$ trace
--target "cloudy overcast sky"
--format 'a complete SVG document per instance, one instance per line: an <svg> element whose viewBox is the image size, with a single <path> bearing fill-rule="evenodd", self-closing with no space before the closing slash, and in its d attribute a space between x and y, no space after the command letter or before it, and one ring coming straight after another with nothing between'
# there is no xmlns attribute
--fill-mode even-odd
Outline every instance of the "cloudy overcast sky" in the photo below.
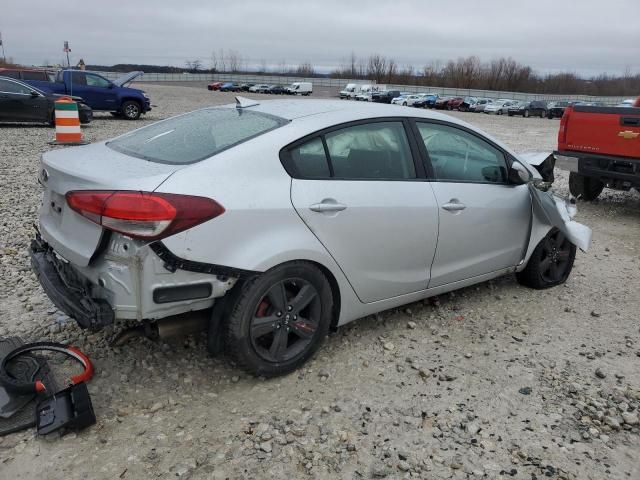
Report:
<svg viewBox="0 0 640 480"><path fill-rule="evenodd" d="M34 0L28 1L2 0L0 27L7 57L26 64L59 63L62 59L63 40L69 40L72 50L72 63L82 58L89 64L140 63L184 66L186 59L201 59L208 68L212 50L235 49L255 66L263 60L270 65L310 62L322 70L339 65L353 52L361 58L375 52L394 58L401 65L412 64L416 67L472 54L486 60L508 55L540 72L573 71L586 76L602 72L621 73L627 68L640 73L640 0L409 0L354 2L339 0L308 1L304 0L234 0L230 2L213 2L209 0L112 0L99 2L83 0Z"/></svg>

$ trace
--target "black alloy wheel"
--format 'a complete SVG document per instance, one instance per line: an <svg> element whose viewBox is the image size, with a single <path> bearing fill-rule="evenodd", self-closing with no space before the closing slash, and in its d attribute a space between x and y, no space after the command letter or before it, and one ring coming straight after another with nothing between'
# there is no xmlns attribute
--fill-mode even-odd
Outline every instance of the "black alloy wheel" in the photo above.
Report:
<svg viewBox="0 0 640 480"><path fill-rule="evenodd" d="M224 329L224 347L231 359L240 367L253 374L268 377L289 373L307 361L321 345L328 332L333 318L339 313L334 311L334 302L332 289L324 273L316 266L308 262L297 261L283 264L253 278L241 285L237 295L232 301L230 314L226 315Z"/></svg>
<svg viewBox="0 0 640 480"><path fill-rule="evenodd" d="M552 287L564 283L569 276L572 270L576 253L576 247L559 229L554 228L542 240L533 252L525 269L516 274L518 282L526 286L536 289L542 289Z"/></svg>
<svg viewBox="0 0 640 480"><path fill-rule="evenodd" d="M542 247L542 258L540 262L540 268L542 279L547 282L555 284L564 281L568 275L568 268L570 263L572 263L572 254L571 243L559 229L549 235L543 240Z"/></svg>
<svg viewBox="0 0 640 480"><path fill-rule="evenodd" d="M282 280L273 285L261 299L256 308L250 327L251 343L257 354L264 360L270 362L286 362L299 355L308 347L319 327L321 311L320 299L318 291L311 283L299 278Z"/></svg>

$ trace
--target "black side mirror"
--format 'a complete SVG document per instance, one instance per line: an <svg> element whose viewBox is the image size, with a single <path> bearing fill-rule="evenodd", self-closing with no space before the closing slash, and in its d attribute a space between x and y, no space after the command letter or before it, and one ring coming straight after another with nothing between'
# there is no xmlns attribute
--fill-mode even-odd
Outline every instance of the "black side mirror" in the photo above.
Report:
<svg viewBox="0 0 640 480"><path fill-rule="evenodd" d="M40 96L41 95L37 92L35 91L30 91L30 95L32 98L36 98Z"/></svg>

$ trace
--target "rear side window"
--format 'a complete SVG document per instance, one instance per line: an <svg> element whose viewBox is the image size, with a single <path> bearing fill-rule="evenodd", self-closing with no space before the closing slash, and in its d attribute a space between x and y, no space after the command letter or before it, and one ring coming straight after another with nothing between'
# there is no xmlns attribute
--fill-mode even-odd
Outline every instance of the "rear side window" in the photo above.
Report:
<svg viewBox="0 0 640 480"><path fill-rule="evenodd" d="M284 125L288 121L282 118L258 112L228 108L209 108L168 119L121 136L107 143L109 147L122 153L157 163L174 164L189 164L203 160L229 148Z"/></svg>
<svg viewBox="0 0 640 480"><path fill-rule="evenodd" d="M0 76L8 77L11 78L20 79L20 73L19 71L11 70L3 70L5 71L0 71Z"/></svg>
<svg viewBox="0 0 640 480"><path fill-rule="evenodd" d="M317 137L316 138L297 147L293 148L290 152L291 164L296 173L295 177L301 177L311 179L330 177L330 171L323 144L321 138Z"/></svg>
<svg viewBox="0 0 640 480"><path fill-rule="evenodd" d="M48 80L48 76L46 72L22 71L23 80L27 80L46 81Z"/></svg>
<svg viewBox="0 0 640 480"><path fill-rule="evenodd" d="M77 85L87 85L86 75L84 72L70 71L70 73L72 84Z"/></svg>

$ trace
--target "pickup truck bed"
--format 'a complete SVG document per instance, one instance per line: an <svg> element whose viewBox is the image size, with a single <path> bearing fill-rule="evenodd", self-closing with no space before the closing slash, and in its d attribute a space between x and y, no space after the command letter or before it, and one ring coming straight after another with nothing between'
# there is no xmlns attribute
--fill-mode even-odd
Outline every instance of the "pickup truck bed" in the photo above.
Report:
<svg viewBox="0 0 640 480"><path fill-rule="evenodd" d="M605 187L621 190L640 189L640 108L614 107L570 106L566 109L561 121L558 137L558 149L555 153L559 166L564 165L570 172L570 189L572 194L585 200L594 200Z"/></svg>

